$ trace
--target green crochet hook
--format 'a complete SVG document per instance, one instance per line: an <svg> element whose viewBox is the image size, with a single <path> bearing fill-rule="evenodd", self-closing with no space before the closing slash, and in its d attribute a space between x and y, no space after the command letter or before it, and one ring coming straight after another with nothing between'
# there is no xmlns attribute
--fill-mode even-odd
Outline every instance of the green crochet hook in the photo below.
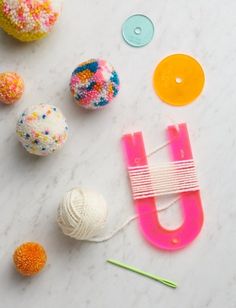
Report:
<svg viewBox="0 0 236 308"><path fill-rule="evenodd" d="M177 284L169 280L157 276L143 271L132 266L127 265L118 261L112 259L108 259L107 262L109 263L117 266L131 271L139 274L146 277L150 278L159 282L163 284L172 288L177 288Z"/></svg>

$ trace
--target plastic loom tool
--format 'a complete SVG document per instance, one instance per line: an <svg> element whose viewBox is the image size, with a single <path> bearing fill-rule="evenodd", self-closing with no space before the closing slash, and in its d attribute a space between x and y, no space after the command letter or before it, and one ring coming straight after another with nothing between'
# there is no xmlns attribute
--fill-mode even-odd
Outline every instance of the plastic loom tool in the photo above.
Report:
<svg viewBox="0 0 236 308"><path fill-rule="evenodd" d="M122 137L122 143L126 162L130 178L135 207L138 214L142 232L147 240L156 247L165 250L177 250L185 247L195 239L201 230L203 223L203 212L198 182L196 175L196 170L194 162L187 128L186 124L179 124L178 126L174 125L168 126L167 131L171 151L173 159L170 163L152 166L148 164L142 133L127 134ZM158 196L165 195L176 194L178 192L184 220L180 227L174 230L165 229L160 223L156 209L156 200Z"/></svg>

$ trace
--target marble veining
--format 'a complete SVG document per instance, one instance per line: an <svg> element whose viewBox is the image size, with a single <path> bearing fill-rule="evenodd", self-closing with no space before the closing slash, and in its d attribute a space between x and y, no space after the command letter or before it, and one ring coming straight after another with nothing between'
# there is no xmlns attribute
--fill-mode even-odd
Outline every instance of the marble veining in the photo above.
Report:
<svg viewBox="0 0 236 308"><path fill-rule="evenodd" d="M0 307L9 308L35 307L130 308L158 307L165 308L236 308L236 271L235 267L236 249L236 205L235 182L236 160L235 105L236 37L235 0L201 0L196 1L138 0L103 1L71 0L65 2L60 22L49 37L36 43L22 44L0 32L0 71L17 71L23 75L26 85L26 92L23 100L13 107L0 106L0 207ZM204 227L198 239L190 247L176 253L164 253L153 248L142 238L135 221L109 242L98 244L77 242L62 235L56 224L56 212L58 204L64 192L78 185L97 190L102 193L108 202L109 210L108 232L134 213L127 177L120 146L121 134L143 129L147 146L150 150L164 141L164 129L171 121L188 123L194 154L198 167L205 217ZM47 158L32 157L21 148L15 137L15 123L20 112L28 106L37 103L57 104L67 118L70 129L68 142L63 150ZM165 56L180 52L190 54L199 60L205 70L206 84L203 93L195 103L182 108L174 108L163 103L157 98L152 88L152 74L157 63ZM74 104L69 94L69 80L74 67L84 60L100 57L112 63L120 75L121 91L115 102L101 112L87 113ZM33 279L23 279L13 269L11 256L15 247L22 242L30 240L39 241L46 247L48 254L48 264L44 272ZM121 37L121 24L132 13L146 13L154 22L156 29L154 39L148 46L138 49L128 46ZM174 290L105 263L107 258L114 258L176 281L179 288ZM163 224L172 226L175 219L180 219L177 206L161 215ZM167 159L165 151L155 159Z"/></svg>

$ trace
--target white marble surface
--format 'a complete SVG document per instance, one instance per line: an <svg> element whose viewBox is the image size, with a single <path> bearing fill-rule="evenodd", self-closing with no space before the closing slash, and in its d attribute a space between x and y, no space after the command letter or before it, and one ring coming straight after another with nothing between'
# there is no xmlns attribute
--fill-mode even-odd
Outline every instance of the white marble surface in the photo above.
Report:
<svg viewBox="0 0 236 308"><path fill-rule="evenodd" d="M235 193L236 149L235 123L236 119L235 97L236 45L236 2L232 0L169 1L165 0L108 0L70 0L65 3L62 17L56 29L48 38L34 44L21 44L0 32L0 71L17 70L23 75L27 88L23 101L13 107L0 106L0 202L0 306L6 308L40 307L125 308L135 307L188 308L236 308L236 197ZM64 237L58 229L55 220L57 205L64 192L78 184L102 192L109 205L108 231L134 213L119 141L124 132L143 130L148 149L163 142L165 126L170 123L172 118L175 122L186 121L189 125L193 149L198 163L205 215L205 225L198 239L186 249L176 253L164 253L153 248L140 236L136 221L110 241L103 244L80 243ZM62 151L45 159L34 158L25 153L16 140L14 131L17 115L28 105L41 102L52 103L60 106L70 123L70 139ZM155 66L164 56L177 52L189 53L198 59L204 67L206 75L206 84L203 94L195 103L183 108L173 108L163 103L156 97L152 88L152 73ZM120 95L111 107L99 113L86 113L74 105L69 95L68 86L70 75L76 64L92 57L101 57L110 61L119 72L122 84ZM31 240L40 242L46 247L48 254L48 264L43 273L33 279L22 279L14 270L11 257L14 248L20 243ZM153 42L144 48L134 49L124 43L120 34L122 22L132 13L144 13L151 17L157 27ZM180 288L173 290L154 282L106 264L106 258L115 258L176 281ZM178 214L175 208L161 215L163 223L168 226Z"/></svg>

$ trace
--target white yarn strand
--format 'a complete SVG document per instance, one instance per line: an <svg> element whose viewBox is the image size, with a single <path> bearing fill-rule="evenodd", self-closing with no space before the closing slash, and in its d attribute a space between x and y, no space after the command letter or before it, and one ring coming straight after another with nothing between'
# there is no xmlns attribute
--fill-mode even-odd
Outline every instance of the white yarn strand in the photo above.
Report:
<svg viewBox="0 0 236 308"><path fill-rule="evenodd" d="M172 141L168 141L164 143L157 148L153 150L149 153L148 152L147 157L150 157L164 148L168 146L171 142Z"/></svg>
<svg viewBox="0 0 236 308"><path fill-rule="evenodd" d="M105 225L107 217L107 208L106 203L101 195L93 192L78 188L74 188L66 194L62 202L59 207L57 221L64 234L79 240L83 240L98 243L108 241L120 232L132 222L141 216L137 214L129 218L108 235L98 237L98 235ZM199 189L195 164L193 160L186 160L182 161L175 161L152 166L136 166L128 168L134 199L140 199L197 190ZM143 214L142 216L167 210L181 199L179 196L165 206ZM172 142L168 141L147 155L149 157L161 150Z"/></svg>
<svg viewBox="0 0 236 308"><path fill-rule="evenodd" d="M195 165L193 159L189 159L191 160L183 160L177 161L165 162L157 164L154 167L153 165L153 169L155 167L159 169L163 168L170 167L173 165L177 167L183 165ZM149 168L151 167L148 165L144 165L142 166L130 166L128 169L132 171L133 170L137 169L138 170Z"/></svg>
<svg viewBox="0 0 236 308"><path fill-rule="evenodd" d="M148 174L143 174L141 171L141 173L137 175L133 175L131 174L130 176L133 183L139 183L144 182L144 183L151 179L154 180L161 182L166 182L167 179L176 178L176 177L181 179L182 178L194 176L196 176L196 171L194 170L190 170L177 172L175 171L167 173L158 173L158 171L154 171L154 172L151 170L150 169Z"/></svg>
<svg viewBox="0 0 236 308"><path fill-rule="evenodd" d="M105 201L101 195L91 191L79 188L74 188L65 195L58 209L57 221L59 226L64 234L78 240L82 240L92 242L105 242L112 238L127 226L134 220L140 217L138 214L129 218L107 235L98 237L98 234L104 229L107 218L107 207ZM165 206L146 213L141 216L146 215L155 212L160 212L166 210L179 200L178 197Z"/></svg>
<svg viewBox="0 0 236 308"><path fill-rule="evenodd" d="M132 222L140 217L141 216L137 214L129 218L123 223L108 235L103 237L99 237L97 238L95 237L88 240L88 241L98 243L108 241L120 232ZM167 205L160 208L157 208L154 210L141 215L143 216L146 215L148 215L151 213L155 213L164 211L168 209L176 203L181 198L177 197L179 198L176 198L168 204Z"/></svg>
<svg viewBox="0 0 236 308"><path fill-rule="evenodd" d="M199 186L195 164L193 160L186 160L182 161L175 161L161 164L153 166L137 166L128 168L133 195L134 200L141 199L149 197L153 197L174 194L183 192L194 191L199 190Z"/></svg>

